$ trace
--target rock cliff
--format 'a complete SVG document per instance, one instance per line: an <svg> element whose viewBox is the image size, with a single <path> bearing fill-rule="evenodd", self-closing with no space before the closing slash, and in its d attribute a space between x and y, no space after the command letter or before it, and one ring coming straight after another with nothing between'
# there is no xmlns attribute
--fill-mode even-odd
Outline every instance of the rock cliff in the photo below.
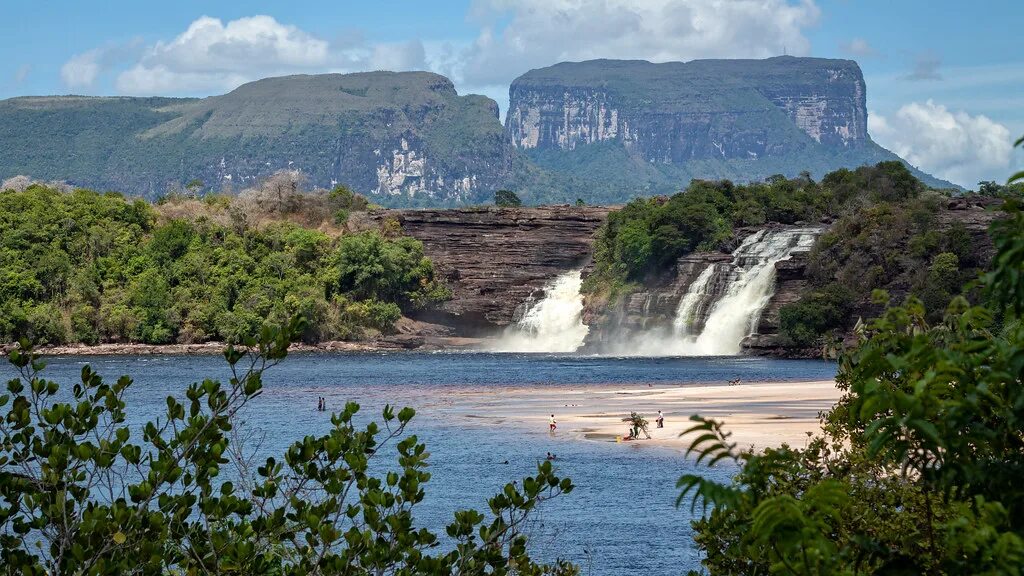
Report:
<svg viewBox="0 0 1024 576"><path fill-rule="evenodd" d="M866 86L860 69L854 61L811 58L780 57L763 60L699 60L686 63L602 60L560 64L526 73L512 83L505 129L509 141L545 168L583 178L596 169L603 178L609 170L634 178L656 190L676 187L692 178L753 180L777 173L793 176L806 169L816 176L841 167L852 167L897 157L873 142L867 132ZM925 182L937 187L951 187L949 183L930 179Z"/></svg>
<svg viewBox="0 0 1024 576"><path fill-rule="evenodd" d="M514 321L518 308L531 297L541 298L545 284L560 274L585 265L590 257L592 244L596 231L606 220L609 209L600 207L546 206L534 208L499 208L489 207L443 210L381 210L370 213L368 217L375 226L393 218L400 223L404 233L421 241L426 255L434 261L438 274L452 288L453 296L442 308L424 319L455 326L461 335L487 334Z"/></svg>
<svg viewBox="0 0 1024 576"><path fill-rule="evenodd" d="M858 66L852 61L781 57L764 60L715 60L662 63L600 60L560 64L524 74L510 86L511 105L503 128L496 102L480 95L459 95L449 78L426 72L303 75L269 78L245 84L226 94L199 99L57 96L0 100L0 181L21 174L42 180L64 180L75 185L154 197L199 179L207 190L240 190L280 169L300 169L309 185L328 188L341 182L389 207L436 207L490 203L497 188L513 188L529 204L569 203L581 198L592 204L624 202L634 197L678 191L693 178L727 178L746 182L779 173L794 176L805 169L817 177L833 169L897 159L872 141L866 132L865 84ZM927 183L941 188L952 185L917 173Z"/></svg>
<svg viewBox="0 0 1024 576"><path fill-rule="evenodd" d="M201 99L52 97L0 100L0 175L29 174L38 178L66 180L78 185L154 196L198 178L211 190L244 188L280 169L299 169L311 186L330 187L341 182L374 197L377 203L404 205L444 205L490 199L494 189L509 176L513 153L504 139L496 102L482 96L459 96L449 78L425 72L305 75L270 78L245 84L227 94Z"/></svg>

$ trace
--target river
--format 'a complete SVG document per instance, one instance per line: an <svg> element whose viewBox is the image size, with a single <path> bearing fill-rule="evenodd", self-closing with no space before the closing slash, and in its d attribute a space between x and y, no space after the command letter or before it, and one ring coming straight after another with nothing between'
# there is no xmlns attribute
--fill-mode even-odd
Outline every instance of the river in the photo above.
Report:
<svg viewBox="0 0 1024 576"><path fill-rule="evenodd" d="M444 410L460 392L487 387L565 387L581 384L616 384L621 385L722 383L740 377L744 382L833 379L836 365L819 361L791 361L748 357L624 358L529 354L443 353L369 353L361 354L293 354L265 375L265 392L251 402L243 414L244 428L266 435L261 451L281 455L289 444L307 434L323 433L330 427L329 414L316 411L317 396L326 397L329 408L340 408L348 399L361 403L366 416L378 414L385 403L416 408L419 412L409 429L427 443L432 476L425 501L417 508L417 522L441 535L454 510L471 506L486 511L486 499L510 481L532 473L548 451L558 454L557 470L576 484L576 491L544 505L530 529L532 552L541 559L567 558L581 565L585 574L610 575L636 571L679 574L699 567L699 556L691 537L689 506L675 507L677 477L696 469L679 451L662 447L582 440L561 434L550 436L544 425L534 429L468 422ZM135 381L127 396L130 419L134 426L159 416L169 394L181 398L186 384L209 377L227 379L226 363L218 356L49 357L45 376L67 386L76 380L83 365L89 363L106 379L129 373ZM734 470L726 468L699 469L708 476L725 480ZM15 374L6 362L0 369L4 382Z"/></svg>

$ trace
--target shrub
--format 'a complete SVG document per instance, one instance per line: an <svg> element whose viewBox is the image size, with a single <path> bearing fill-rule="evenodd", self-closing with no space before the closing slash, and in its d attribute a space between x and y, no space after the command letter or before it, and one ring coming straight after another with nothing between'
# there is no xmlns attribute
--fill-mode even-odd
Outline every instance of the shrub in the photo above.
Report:
<svg viewBox="0 0 1024 576"><path fill-rule="evenodd" d="M799 346L807 346L815 344L829 330L843 327L848 321L853 302L853 294L851 290L834 282L823 289L804 295L798 302L783 306L780 311L780 332Z"/></svg>
<svg viewBox="0 0 1024 576"><path fill-rule="evenodd" d="M332 416L328 432L299 439L282 454L262 460L233 432L245 424L235 415L264 390L264 371L281 361L304 328L297 319L283 327L261 329L259 338L245 337L246 352L230 347L224 352L233 377L227 383L208 379L188 385L179 396L168 396L164 413L145 424L136 424L129 375L107 383L89 365L82 368L81 381L67 388L42 377L43 362L27 348L13 351L11 361L20 376L8 382L0 428L0 488L2 492L0 554L7 572L19 574L363 574L525 574L576 575L579 569L563 560L543 566L530 559L522 526L539 504L574 490L571 481L555 476L550 462L539 463L536 475L508 485L487 502L492 519L475 510L457 510L446 530L451 546L440 546L440 540L414 517L429 480L427 447L408 431L414 410L384 407L380 424L357 425L359 406L351 402ZM393 454L396 460L389 465L381 459Z"/></svg>
<svg viewBox="0 0 1024 576"><path fill-rule="evenodd" d="M498 190L495 194L495 205L499 207L518 207L522 205L522 201L514 192L507 190Z"/></svg>

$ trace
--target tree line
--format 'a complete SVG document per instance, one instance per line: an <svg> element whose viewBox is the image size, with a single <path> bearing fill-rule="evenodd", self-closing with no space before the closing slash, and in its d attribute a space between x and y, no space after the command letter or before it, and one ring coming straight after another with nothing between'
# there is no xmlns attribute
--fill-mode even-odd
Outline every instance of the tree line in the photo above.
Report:
<svg viewBox="0 0 1024 576"><path fill-rule="evenodd" d="M402 235L396 225L356 233L345 229L350 210L366 210L366 200L341 186L330 193L304 194L287 182L271 180L262 187L236 197L212 194L202 198L170 197L155 205L116 194L79 189L68 192L41 185L0 192L0 342L12 342L25 337L42 344L129 342L156 344L219 341L234 342L258 331L265 322L281 322L299 313L308 320L302 338L308 342L362 338L389 329L401 315L447 299L447 290L434 279L433 266L419 241Z"/></svg>

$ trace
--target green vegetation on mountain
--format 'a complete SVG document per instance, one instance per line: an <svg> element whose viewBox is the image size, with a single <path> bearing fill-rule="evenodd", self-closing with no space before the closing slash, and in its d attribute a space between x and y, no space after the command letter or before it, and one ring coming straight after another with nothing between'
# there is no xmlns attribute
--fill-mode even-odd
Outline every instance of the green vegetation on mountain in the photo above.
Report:
<svg viewBox="0 0 1024 576"><path fill-rule="evenodd" d="M522 201L514 192L507 190L498 190L495 194L495 205L499 207L518 207L522 205Z"/></svg>
<svg viewBox="0 0 1024 576"><path fill-rule="evenodd" d="M700 250L715 250L727 242L738 228L768 224L816 223L838 219L816 244L809 264L813 289L799 302L782 308L782 331L799 345L809 345L830 329L848 327L855 304L868 304L872 289L888 288L899 294L914 293L942 308L985 265L963 226L955 223L947 230L940 230L935 223L949 195L928 189L899 162L889 161L870 167L835 171L817 183L806 174L792 179L774 175L764 182L740 185L727 181L693 181L686 190L672 196L633 200L620 211L613 212L595 242L593 271L584 282L585 292L612 299L632 284L669 270L681 256Z"/></svg>
<svg viewBox="0 0 1024 576"><path fill-rule="evenodd" d="M526 197L570 202L576 192L585 193L591 202L617 203L628 197L670 194L692 179L756 182L776 174L794 177L805 171L817 179L840 168L853 168L901 159L872 141L867 133L866 85L857 63L848 60L779 57L762 60L698 60L685 63L607 60L561 63L522 74L511 86L506 131L511 141L538 167L561 182L553 189L543 181L524 181L516 188ZM956 188L909 166L912 173L933 188Z"/></svg>
<svg viewBox="0 0 1024 576"><path fill-rule="evenodd" d="M691 450L701 461L730 463L740 467L732 483L720 483L692 473L680 478L681 499L711 511L693 524L707 574L752 574L849 575L864 574L1020 574L1024 565L1024 491L1019 480L1024 469L1024 208L1018 198L1005 202L1005 217L993 222L991 235L997 250L991 271L982 276L978 287L985 305L972 306L959 295L938 314L914 296L865 324L855 347L842 356L837 382L846 395L824 417L824 431L801 449L786 446L757 453L739 450L718 422L698 417L688 433L694 438ZM945 251L934 257L925 273L939 282L955 268L955 254ZM902 218L890 210L876 216L889 224ZM866 224L878 234L885 226Z"/></svg>
<svg viewBox="0 0 1024 576"><path fill-rule="evenodd" d="M54 97L14 98L0 102L0 180L20 173L37 179L65 181L92 189L125 191L154 199L197 178L217 192L223 188L244 189L282 169L300 170L312 185L330 189L337 182L345 182L384 205L475 203L487 199L507 175L509 160L496 104L483 96L459 96L448 78L427 72L372 72L368 73L290 76L250 82L227 94L201 99Z"/></svg>
<svg viewBox="0 0 1024 576"><path fill-rule="evenodd" d="M239 411L264 391L264 371L285 358L289 345L308 331L299 318L279 328L268 328L244 339L248 352L229 347L224 353L233 374L228 383L209 379L188 385L166 400L166 412L138 427L130 375L108 383L87 365L78 384L45 380L42 361L29 350L15 349L10 358L19 376L9 381L0 403L5 409L0 424L0 527L0 557L9 574L237 574L295 576L314 574L423 574L572 576L580 570L566 561L540 565L529 556L524 526L544 502L574 490L570 479L557 477L549 460L537 465L536 474L508 484L487 502L490 518L475 510L455 510L444 541L420 524L415 515L430 479L427 448L408 429L415 411L385 407L380 422L365 423L353 401L331 416L329 431L297 440L283 453L267 458L237 433L245 424Z"/></svg>
<svg viewBox="0 0 1024 576"><path fill-rule="evenodd" d="M513 82L507 126L502 127L496 102L480 95L459 95L448 78L425 72L300 75L265 79L245 84L226 94L198 99L58 96L13 98L0 103L0 181L18 175L100 190L116 190L153 199L198 180L210 191L244 190L282 169L300 170L312 186L329 189L342 181L382 206L447 207L489 203L497 189L513 189L527 204L570 203L580 198L591 204L618 204L632 197L674 193L691 178L756 182L776 173L793 176L806 169L815 179L835 169L898 159L867 138L863 77L853 61L774 57L766 60L710 61L655 64L637 61L597 61L562 64L530 72ZM533 132L544 136L536 147L520 147L515 143ZM952 186L914 171L932 187ZM618 137L587 139L612 130ZM612 129L612 108L619 123Z"/></svg>
<svg viewBox="0 0 1024 576"><path fill-rule="evenodd" d="M299 313L309 320L302 338L308 342L361 338L390 329L403 312L428 306L447 297L447 291L433 281L433 268L418 241L388 232L347 233L333 222L339 213L367 205L344 188L332 194L301 194L294 181L282 175L267 180L259 189L236 198L210 195L201 200L174 196L155 206L112 193L103 194L81 189L66 193L39 185L0 192L0 343L25 337L46 344L114 342L185 343L238 340L257 331L266 322L280 322Z"/></svg>

